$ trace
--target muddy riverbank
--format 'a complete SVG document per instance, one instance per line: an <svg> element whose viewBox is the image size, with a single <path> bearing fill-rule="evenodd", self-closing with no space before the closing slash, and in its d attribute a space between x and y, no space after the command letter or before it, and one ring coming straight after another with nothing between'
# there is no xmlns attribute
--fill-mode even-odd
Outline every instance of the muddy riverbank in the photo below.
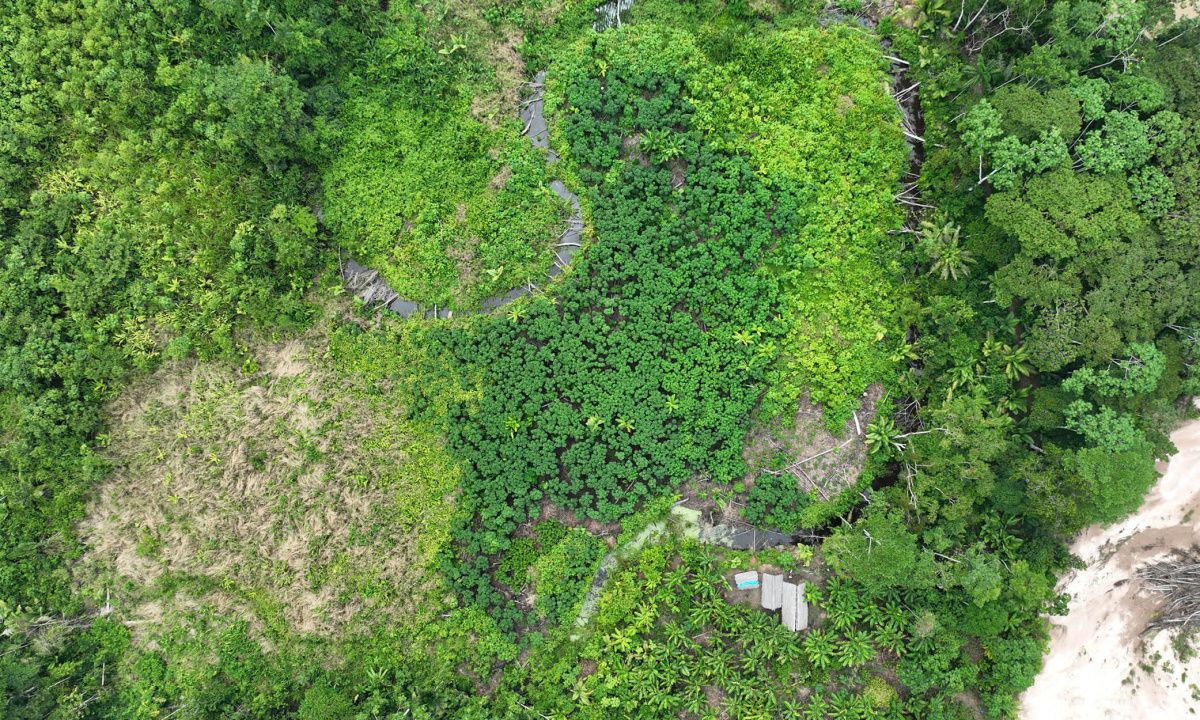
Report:
<svg viewBox="0 0 1200 720"><path fill-rule="evenodd" d="M1172 647L1169 633L1144 633L1161 600L1143 589L1134 575L1138 568L1168 556L1172 550L1194 546L1200 537L1200 421L1189 422L1171 436L1178 450L1136 514L1111 527L1092 527L1077 539L1071 548L1088 566L1062 579L1058 590L1072 594L1067 617L1052 619L1050 649L1042 672L1022 699L1022 720L1134 720L1189 717L1200 704L1200 658L1181 661Z"/></svg>

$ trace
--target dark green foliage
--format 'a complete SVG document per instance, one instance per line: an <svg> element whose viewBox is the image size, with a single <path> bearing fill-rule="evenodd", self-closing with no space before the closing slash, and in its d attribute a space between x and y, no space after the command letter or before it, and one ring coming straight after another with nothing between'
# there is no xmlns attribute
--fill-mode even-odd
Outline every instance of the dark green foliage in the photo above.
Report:
<svg viewBox="0 0 1200 720"><path fill-rule="evenodd" d="M584 592L590 584L604 552L604 544L582 528L571 528L561 540L547 550L535 563L535 575L536 609L539 615L556 623L566 623L572 621L578 613Z"/></svg>
<svg viewBox="0 0 1200 720"><path fill-rule="evenodd" d="M518 589L523 588L529 581L528 570L539 557L537 546L532 538L518 538L510 544L496 572L496 580L511 588Z"/></svg>
<svg viewBox="0 0 1200 720"><path fill-rule="evenodd" d="M803 521L802 512L814 502L814 492L801 490L795 477L789 473L785 472L779 474L765 473L758 476L748 493L742 515L748 522L758 527L776 528L786 532L796 529Z"/></svg>
<svg viewBox="0 0 1200 720"><path fill-rule="evenodd" d="M348 720L354 717L354 711L350 698L343 692L334 687L326 680L320 680L305 692L297 713L298 720Z"/></svg>
<svg viewBox="0 0 1200 720"><path fill-rule="evenodd" d="M1062 138L1075 138L1081 129L1080 102L1070 89L1061 88L1041 93L1025 84L1012 84L998 90L989 100L1001 116L1001 127L1004 133L1015 136L1023 142L1029 142L1046 132L1056 131Z"/></svg>
<svg viewBox="0 0 1200 720"><path fill-rule="evenodd" d="M632 27L591 34L592 3L225 2L0 2L0 621L0 707L6 717L576 717L749 716L830 717L1010 718L1041 662L1047 613L1063 613L1055 576L1071 564L1063 542L1090 523L1115 521L1135 508L1155 478L1182 395L1199 389L1200 185L1200 34L1162 25L1163 10L1134 2L964 3L959 13L940 0L922 0L879 22L920 93L907 129L925 137L909 159L922 205L904 229L895 187L907 161L878 39L860 27L812 28L813 4L637 0ZM306 323L305 294L337 244L381 266L395 287L423 301L461 306L543 275L566 209L546 189L554 171L581 195L590 242L560 282L501 314L428 327L420 359L380 361L378 383L416 386L411 410L442 431L463 468L456 527L442 557L447 603L420 626L321 641L282 631L267 598L243 598L259 625L203 613L158 629L152 645L134 644L125 626L70 590L83 499L105 471L103 407L129 376L168 358L238 358L246 328ZM606 547L586 530L549 521L528 525L551 502L590 522L622 522L629 534L663 514L678 487L696 476L721 488L743 477L742 440L755 412L776 413L807 391L838 427L868 382L889 384L888 410L866 428L875 451L854 491L818 504L783 474L756 478L744 515L786 529L822 520L830 536L819 552L836 577L810 587L824 624L800 639L764 613L726 602L719 554L687 543L652 544L621 561L588 627L570 625ZM475 112L489 92L514 98L521 73L544 68L559 164L550 172L509 116ZM351 324L335 342L370 351L393 338Z"/></svg>
<svg viewBox="0 0 1200 720"><path fill-rule="evenodd" d="M1181 151L1195 136L1195 109L1171 101L1194 92L1173 84L1194 70L1194 53L1140 39L1143 6L1124 2L1109 6L1083 1L1054 3L1038 21L1027 7L1009 2L1001 11L1030 20L1031 34L980 42L987 31L974 27L963 36L897 33L895 41L907 58L921 58L911 78L921 82L927 156L922 171L922 199L963 230L964 246L978 261L966 283L936 277L918 286L921 371L901 383L921 406L919 432L896 458L901 467L897 485L873 497L867 519L840 531L826 546L831 563L853 578L875 576L868 568L846 569L845 548L862 545L881 504L904 512L905 524L931 556L939 593L918 593L913 605L930 613L928 655L901 659L898 677L918 693L938 687L974 689L992 717L1014 717L1016 695L1033 680L1045 639L1039 612L1063 608L1052 592L1054 573L1066 567L1063 541L1090 523L1113 521L1135 508L1154 478L1154 459L1167 448L1160 421L1180 416L1171 406L1183 385L1183 365L1170 361L1179 327L1193 327L1197 309L1181 290L1196 272L1196 254L1181 252L1184 235L1184 189L1177 181ZM985 659L976 672L965 663L962 650L977 641ZM981 2L967 2L964 13L995 17ZM928 717L943 713L929 697ZM1162 28L1164 40L1182 30Z"/></svg>
<svg viewBox="0 0 1200 720"><path fill-rule="evenodd" d="M895 212L883 199L898 157L899 139L879 129L895 109L878 97L879 51L846 31L794 33L741 49L738 62L721 68L707 63L691 36L657 25L591 37L551 68L548 101L556 119L555 140L571 176L579 180L596 238L550 297L535 297L467 327L448 326L440 340L481 378L482 396L452 411L450 442L465 466L462 520L443 570L455 588L486 608L506 605L491 584L489 557L506 550L511 533L546 500L594 520L615 521L699 472L722 484L744 473L740 444L752 412L772 379L787 383L770 407L793 400L808 377L820 386L819 401L830 403L828 423L840 425L851 409L848 397L889 374L893 357L878 346L892 307L885 280L892 261L872 248ZM804 213L856 201L818 197L817 178L780 155L796 132L821 114L789 105L799 89L773 83L788 72L801 85L810 71L792 42L854 61L829 79L818 73L821 102L847 116L846 153L857 135L870 138L853 196L862 199L863 216L806 222ZM774 106L760 118L773 140L765 144L735 139L733 108L720 88L748 68L752 64ZM781 350L785 336L801 332L791 318L826 319L832 311L840 319L821 333L820 348ZM879 304L879 313L866 314L835 297L835 288L850 284ZM806 501L798 497L774 522L795 527ZM817 146L819 164L831 164L844 151ZM841 262L842 280L814 270ZM863 239L862 247L838 246L841 234ZM501 568L506 578L517 580L507 559ZM836 95L851 85L849 104Z"/></svg>
<svg viewBox="0 0 1200 720"><path fill-rule="evenodd" d="M534 534L537 540L539 547L546 551L558 544L568 534L568 528L556 519L548 519L537 523L534 528Z"/></svg>
<svg viewBox="0 0 1200 720"><path fill-rule="evenodd" d="M507 537L544 499L600 521L615 520L702 470L719 481L730 481L744 471L740 444L766 366L773 360L771 337L777 333L775 283L756 270L776 237L792 229L794 210L778 203L744 159L711 149L689 125L692 110L683 97L685 78L653 68L608 66L601 78L593 51L585 52L564 72L567 103L581 110L565 117L562 129L580 176L588 181L597 242L585 252L554 298L536 298L467 328L447 327L441 341L483 375L484 394L476 403L456 409L450 432L452 445L465 461L464 508L476 516L458 532L460 559L448 572L459 583L469 583L468 595L484 600L490 593L469 556L495 553L507 544ZM622 156L621 136L653 137L664 135L679 153ZM676 172L687 178L680 188L671 179ZM742 332L754 342L740 342Z"/></svg>
<svg viewBox="0 0 1200 720"><path fill-rule="evenodd" d="M496 573L496 579L510 588L518 591L526 586L530 579L529 572L537 561L550 552L566 537L568 530L560 521L549 519L537 523L533 529L533 537L524 537L514 540L507 549Z"/></svg>
<svg viewBox="0 0 1200 720"><path fill-rule="evenodd" d="M36 3L5 3L0 10L0 239L4 247L0 267L0 413L9 429L0 452L0 494L17 514L4 524L0 597L46 608L67 606L57 562L70 551L79 500L102 467L85 447L101 428L98 410L133 369L145 369L162 357L234 355L236 329L250 323L298 324L308 316L301 299L317 267L317 222L308 208L312 185L312 128L325 77L361 44L372 22L362 4L261 5L245 12L182 1L153 7L145 3L68 3L51 9Z"/></svg>
<svg viewBox="0 0 1200 720"><path fill-rule="evenodd" d="M1131 445L1129 449L1110 450L1104 447L1085 448L1078 451L1074 458L1074 466L1067 469L1077 474L1082 492L1084 523L1111 523L1134 511L1140 504L1145 493L1158 477L1148 443L1144 442Z"/></svg>

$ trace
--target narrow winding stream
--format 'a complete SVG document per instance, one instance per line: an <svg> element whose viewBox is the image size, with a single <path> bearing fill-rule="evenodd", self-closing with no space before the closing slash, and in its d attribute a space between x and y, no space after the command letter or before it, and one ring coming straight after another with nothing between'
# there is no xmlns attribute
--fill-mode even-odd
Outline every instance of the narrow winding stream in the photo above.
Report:
<svg viewBox="0 0 1200 720"><path fill-rule="evenodd" d="M456 312L448 308L436 306L427 307L401 296L391 289L378 271L365 267L353 259L346 258L341 264L341 274L345 285L368 303L377 303L401 317L419 316L442 319L454 316ZM548 185L553 193L570 204L573 211L566 228L555 244L554 261L549 270L547 280L552 280L567 268L582 245L583 220L578 196L566 187L561 180L555 179ZM528 98L521 104L520 117L525 126L523 133L534 147L547 150L547 163L553 165L559 161L559 155L550 147L548 130L544 115L544 94L545 70L536 73L528 85L531 91ZM492 311L533 292L536 288L531 284L515 287L504 294L487 298L482 304L481 310L456 311L459 316ZM630 0L620 0L627 5Z"/></svg>
<svg viewBox="0 0 1200 720"><path fill-rule="evenodd" d="M454 310L437 306L428 307L401 296L392 289L378 271L366 267L348 257L341 264L341 273L345 286L369 304L377 304L402 317L420 316L439 319L491 312L535 291L536 287L531 284L516 287L503 294L484 299L480 310ZM583 222L578 196L566 187L562 180L555 179L548 185L553 193L570 204L573 211L566 228L555 244L553 264L549 268L547 281L553 280L569 266L582 244ZM560 158L550 146L548 128L544 116L544 88L546 72L542 70L535 74L527 86L531 93L520 106L519 116L525 127L522 134L529 139L533 147L547 150L547 165L556 164ZM601 32L611 27L619 27L629 19L634 0L611 0L595 8L594 31Z"/></svg>

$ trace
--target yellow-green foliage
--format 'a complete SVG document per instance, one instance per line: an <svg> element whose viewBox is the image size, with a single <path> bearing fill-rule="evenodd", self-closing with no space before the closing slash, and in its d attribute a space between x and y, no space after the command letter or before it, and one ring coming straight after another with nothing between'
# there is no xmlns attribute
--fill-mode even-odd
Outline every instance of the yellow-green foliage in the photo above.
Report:
<svg viewBox="0 0 1200 720"><path fill-rule="evenodd" d="M596 56L594 72L604 77L612 67L639 73L649 58L681 77L688 77L688 101L694 106L695 122L713 147L747 156L764 180L777 192L782 205L799 213L799 232L782 240L767 266L783 278L786 303L783 309L791 328L781 346L765 408L770 414L784 410L806 390L826 408L830 427L841 427L868 384L892 379L901 338L898 245L887 231L898 228L904 216L892 199L906 160L899 110L888 89L887 63L874 37L846 26L735 34L726 59L713 63L691 33L645 21L620 32L610 32L588 40L588 50ZM572 82L571 68L557 67L548 85L547 114L558 113L557 143L573 172L578 161L562 133L563 121L580 110L565 101L563 88Z"/></svg>
<svg viewBox="0 0 1200 720"><path fill-rule="evenodd" d="M891 705L897 698L897 692L885 679L879 676L873 676L868 680L862 692L872 707L883 709Z"/></svg>
<svg viewBox="0 0 1200 720"><path fill-rule="evenodd" d="M395 291L421 303L466 307L530 281L541 282L552 261L552 247L562 230L569 208L548 189L544 155L533 149L513 122L493 131L461 110L430 111L386 91L375 91L349 104L345 114L349 125L341 137L342 150L325 175L326 218L337 242L364 265L379 269Z"/></svg>
<svg viewBox="0 0 1200 720"><path fill-rule="evenodd" d="M424 422L439 424L444 422L451 402L471 404L477 401L480 393L478 380L468 373L447 370L451 359L437 352L438 346L430 342L429 335L441 328L411 320L407 322L391 322L367 332L356 325L343 325L331 336L329 346L332 363L339 372L352 374L373 389L367 393L380 410L394 409L407 401L421 400L426 404L413 413ZM418 398L413 399L413 390L419 385L421 392Z"/></svg>
<svg viewBox="0 0 1200 720"><path fill-rule="evenodd" d="M875 38L846 26L797 29L741 37L727 63L707 66L695 96L697 124L711 134L715 145L747 151L763 173L777 179L819 186L839 178L871 187L894 181L897 155L903 152L903 141L898 127L899 110L887 91L887 64Z"/></svg>
<svg viewBox="0 0 1200 720"><path fill-rule="evenodd" d="M827 29L811 28L739 37L727 64L707 67L696 91L696 121L718 145L747 152L759 171L783 192L794 197L801 220L799 236L793 243L781 243L773 269L785 279L786 316L792 324L768 399L769 410L782 410L807 387L815 401L826 406L830 427L841 427L868 383L889 379L895 365L890 351L900 346L897 243L886 234L903 220L891 197L905 164L905 147L899 127L900 113L887 88L886 64L875 38L845 25Z"/></svg>

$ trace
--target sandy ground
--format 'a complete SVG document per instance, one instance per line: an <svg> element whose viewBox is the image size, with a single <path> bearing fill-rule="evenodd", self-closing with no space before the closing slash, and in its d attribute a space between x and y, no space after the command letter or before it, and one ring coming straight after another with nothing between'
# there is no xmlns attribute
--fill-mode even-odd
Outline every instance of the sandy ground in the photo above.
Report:
<svg viewBox="0 0 1200 720"><path fill-rule="evenodd" d="M1178 451L1137 514L1114 526L1089 528L1071 547L1087 564L1087 568L1064 577L1059 589L1072 595L1068 617L1052 619L1050 650L1042 672L1022 700L1021 720L1171 720L1198 716L1200 708L1200 657L1186 663L1179 661L1167 633L1141 637L1158 604L1157 598L1140 590L1138 580L1130 580L1136 569L1169 553L1172 548L1183 548L1200 541L1200 420L1182 426L1172 437Z"/></svg>

